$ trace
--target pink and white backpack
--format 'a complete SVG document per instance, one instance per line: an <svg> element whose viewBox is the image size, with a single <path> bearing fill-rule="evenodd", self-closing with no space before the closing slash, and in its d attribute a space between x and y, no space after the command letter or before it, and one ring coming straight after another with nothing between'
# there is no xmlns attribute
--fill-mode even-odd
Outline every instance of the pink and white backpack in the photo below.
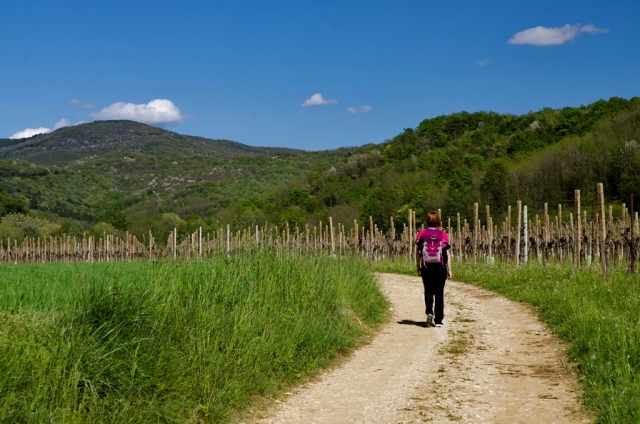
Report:
<svg viewBox="0 0 640 424"><path fill-rule="evenodd" d="M421 230L417 237L418 246L423 265L436 264L440 264L444 265L443 252L446 245L445 232L437 228L428 228Z"/></svg>

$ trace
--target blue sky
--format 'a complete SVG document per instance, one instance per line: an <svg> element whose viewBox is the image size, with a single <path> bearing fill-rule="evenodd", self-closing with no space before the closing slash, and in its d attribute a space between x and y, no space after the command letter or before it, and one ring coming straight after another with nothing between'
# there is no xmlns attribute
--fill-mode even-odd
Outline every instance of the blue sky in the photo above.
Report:
<svg viewBox="0 0 640 424"><path fill-rule="evenodd" d="M58 126L103 119L128 117L186 134L229 139L252 145L293 147L318 150L383 141L427 118L459 111L489 110L518 114L544 107L576 106L612 96L631 97L640 95L640 1L597 2L593 1L480 2L446 1L234 1L113 1L106 2L34 1L4 3L0 17L0 137L10 137L28 129L51 130Z"/></svg>

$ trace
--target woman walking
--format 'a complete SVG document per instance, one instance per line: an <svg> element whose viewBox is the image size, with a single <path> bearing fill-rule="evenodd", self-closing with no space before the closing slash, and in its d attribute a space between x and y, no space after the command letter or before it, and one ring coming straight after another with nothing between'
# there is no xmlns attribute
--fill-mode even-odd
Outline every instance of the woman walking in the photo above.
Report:
<svg viewBox="0 0 640 424"><path fill-rule="evenodd" d="M416 265L418 274L422 277L423 283L427 318L426 323L427 327L442 327L444 315L444 288L447 277L452 279L451 262L449 256L450 243L448 234L441 229L441 220L437 212L432 211L427 216L427 227L419 232L416 237ZM434 308L434 297L435 299L435 311Z"/></svg>

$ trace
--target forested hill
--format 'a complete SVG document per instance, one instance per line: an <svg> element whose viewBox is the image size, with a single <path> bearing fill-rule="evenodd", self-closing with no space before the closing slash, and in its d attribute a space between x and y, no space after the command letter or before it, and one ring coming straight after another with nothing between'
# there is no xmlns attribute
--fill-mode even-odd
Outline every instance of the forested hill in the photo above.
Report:
<svg viewBox="0 0 640 424"><path fill-rule="evenodd" d="M228 140L214 140L201 137L183 135L160 128L131 121L121 120L119 121L99 121L61 128L50 133L36 135L26 139L10 140L0 140L0 158L17 158L38 164L51 165L77 160L89 156L108 154L124 156L140 155L175 158L184 157L229 157L241 155L274 155L293 152L295 149L255 147Z"/></svg>
<svg viewBox="0 0 640 424"><path fill-rule="evenodd" d="M353 154L321 172L310 172L300 184L283 188L266 196L248 198L230 210L228 217L239 227L254 219L284 221L298 225L325 219L329 216L348 225L356 218L366 224L370 215L381 229L388 228L390 215L399 224L406 222L408 209L415 209L421 218L426 211L441 208L445 217L455 217L459 211L464 218L471 218L474 201L490 205L495 217L505 213L508 205L522 199L534 211L540 211L546 201L555 208L560 203L571 207L575 189L581 189L584 205L591 205L595 197L596 182L605 182L607 199L628 203L630 193L640 194L640 147L635 140L640 140L640 98L635 97L629 100L618 98L598 101L587 106L565 108L556 110L548 108L518 116L491 112L459 113L424 120L415 128L406 129L394 138L378 145L367 146L366 152Z"/></svg>
<svg viewBox="0 0 640 424"><path fill-rule="evenodd" d="M341 150L318 153L282 148L254 147L227 140L215 140L183 135L159 128L130 121L102 121L62 128L50 133L17 140L0 140L0 238L20 238L26 235L37 236L60 235L65 232L81 234L103 221L102 231L130 231L138 235L148 233L150 228L159 236L175 226L182 227L188 217L192 226L214 225L217 213L247 196L261 195L275 188L299 179L309 170L326 168L347 153ZM28 215L9 219L8 214Z"/></svg>
<svg viewBox="0 0 640 424"><path fill-rule="evenodd" d="M382 143L320 152L252 147L228 141L191 137L128 121L97 122L63 129L24 140L0 140L0 218L0 238L62 234L127 230L144 240L150 228L160 241L176 226L182 235L201 226L208 232L228 223L235 229L266 222L301 226L329 220L350 226L354 219L367 224L370 215L381 229L388 229L391 215L399 226L406 222L408 209L416 210L420 221L428 210L442 209L445 219L459 214L470 219L474 202L489 205L496 220L520 199L534 212L542 210L545 201L555 208L560 203L571 208L575 189L580 189L585 210L594 202L596 182L604 182L608 201L627 202L631 193L640 194L640 98L600 100L587 106L540 110L519 116L491 112L459 113L427 119Z"/></svg>
<svg viewBox="0 0 640 424"><path fill-rule="evenodd" d="M522 116L501 114L493 112L461 112L422 121L416 129L409 129L384 145L383 155L390 160L402 160L414 155L422 155L425 151L441 148L455 148L462 153L466 160L475 160L470 155L477 155L485 159L526 154L555 143L567 136L582 136L593 130L594 126L604 117L611 116L618 112L631 109L635 106L640 106L640 99L636 98L629 100L618 98L612 98L608 101L601 100L586 106L576 108L568 107L557 110L546 108L536 112L530 112Z"/></svg>

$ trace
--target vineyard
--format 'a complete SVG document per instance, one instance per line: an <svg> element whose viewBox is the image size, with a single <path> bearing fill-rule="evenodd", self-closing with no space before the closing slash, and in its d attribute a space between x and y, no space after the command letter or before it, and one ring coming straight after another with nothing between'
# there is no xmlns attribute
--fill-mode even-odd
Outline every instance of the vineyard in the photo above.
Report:
<svg viewBox="0 0 640 424"><path fill-rule="evenodd" d="M21 241L7 239L0 245L0 263L102 262L137 261L141 260L210 258L217 255L245 253L260 249L273 250L281 254L320 253L356 256L372 259L411 259L413 241L418 230L416 212L409 209L407 223L397 230L393 220L390 216L390 232L382 232L370 216L366 227L354 220L348 232L346 226L329 218L328 223L319 222L317 226L294 227L270 225L250 227L240 231L231 231L229 225L212 233L203 234L202 228L182 240L178 240L178 232L175 228L164 243L158 243L150 230L145 243L127 232L122 239L105 233L102 237L71 237L25 238ZM461 220L459 213L455 219L447 218L445 227L450 235L453 257L458 260L487 261L491 263L497 259L514 261L517 265L533 260L543 263L571 259L576 267L591 266L599 259L604 273L612 262L628 261L632 270L639 252L637 212L623 204L620 216L613 216L613 206L605 206L602 184L598 184L599 208L590 213L581 209L580 191L576 190L573 210L567 213L560 203L554 215L545 202L543 215L529 216L527 206L518 201L515 208L509 207L505 217L494 222L489 205L485 207L486 216L484 224L480 218L479 203L474 203L474 221Z"/></svg>
<svg viewBox="0 0 640 424"><path fill-rule="evenodd" d="M0 344L0 363L7 371L1 381L0 421L48 420L77 422L148 421L160 416L169 421L227 422L262 396L273 396L355 347L360 339L383 321L388 306L371 271L414 273L412 251L421 218L410 208L405 223L397 225L390 216L387 232L371 216L367 225L335 223L333 219L313 225L297 226L255 225L236 232L228 226L206 233L201 229L181 238L175 228L165 240L157 241L151 231L143 241L128 233L122 238L105 233L101 236L4 239L0 249L0 319L6 341ZM602 184L598 184L598 206L582 210L578 189L572 205L545 205L541 213L531 213L520 201L502 216L492 216L490 207L473 204L473 220L444 216L443 225L450 234L456 277L531 305L558 335L570 344L567 355L580 364L586 405L601 422L636 422L640 414L640 388L636 382L639 339L637 284L627 284L637 278L624 272L634 268L639 245L637 216L631 196L629 207L605 204ZM601 270L609 284L593 284ZM47 400L33 410L34 398Z"/></svg>

